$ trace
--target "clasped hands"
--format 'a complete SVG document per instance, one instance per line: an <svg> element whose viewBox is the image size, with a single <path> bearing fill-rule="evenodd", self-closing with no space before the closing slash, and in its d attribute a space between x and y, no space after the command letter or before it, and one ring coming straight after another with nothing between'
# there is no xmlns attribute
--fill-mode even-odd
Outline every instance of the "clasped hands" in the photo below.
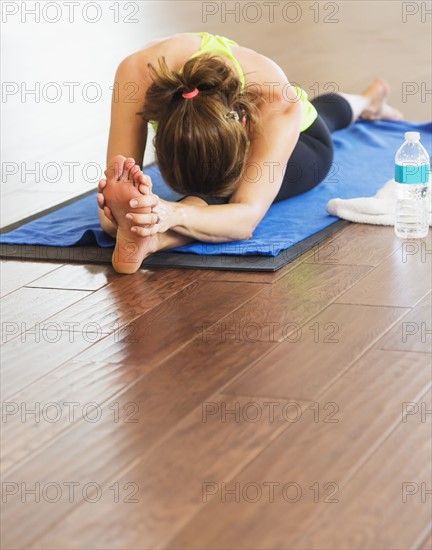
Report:
<svg viewBox="0 0 432 550"><path fill-rule="evenodd" d="M174 219L177 203L166 201L162 199L152 192L152 182L150 176L143 174L139 183L134 183L134 185L140 192L142 196L133 198L129 202L125 217L132 222L131 231L142 237L146 237L165 232L175 225ZM97 200L99 208L103 211L106 217L116 226L118 226L118 221L109 207L106 202L103 194L107 184L107 180L103 179L98 183L98 191ZM136 211L142 208L151 208L151 213L139 213Z"/></svg>

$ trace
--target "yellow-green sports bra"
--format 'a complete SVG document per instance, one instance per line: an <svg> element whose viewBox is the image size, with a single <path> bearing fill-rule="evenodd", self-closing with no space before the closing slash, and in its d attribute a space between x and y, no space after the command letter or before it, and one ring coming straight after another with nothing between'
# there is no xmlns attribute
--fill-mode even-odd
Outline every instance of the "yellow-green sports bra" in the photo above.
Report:
<svg viewBox="0 0 432 550"><path fill-rule="evenodd" d="M207 32L188 32L187 34L200 36L202 40L198 51L189 58L191 59L205 52L210 52L224 56L230 59L237 70L241 84L242 91L245 86L245 80L243 72L238 62L232 53L231 46L240 46L236 42L226 37L218 35L214 35ZM301 88L296 86L292 86L299 97L299 100L302 106L302 120L300 130L302 132L309 128L318 116L316 109L308 99L307 93ZM150 121L155 131L157 130L157 122ZM181 73L183 68L179 69Z"/></svg>

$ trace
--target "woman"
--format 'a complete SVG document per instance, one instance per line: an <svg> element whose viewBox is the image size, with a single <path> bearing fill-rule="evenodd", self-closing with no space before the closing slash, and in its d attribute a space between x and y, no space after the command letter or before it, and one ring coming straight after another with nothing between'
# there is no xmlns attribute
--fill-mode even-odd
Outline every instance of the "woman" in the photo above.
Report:
<svg viewBox="0 0 432 550"><path fill-rule="evenodd" d="M112 267L120 273L134 273L147 256L155 252L183 245L191 241L222 242L248 239L272 203L300 194L319 184L330 170L333 157L331 132L345 127L358 119L400 119L403 115L386 103L389 87L383 79L376 79L359 95L336 93L321 95L309 102L303 89L291 85L281 68L269 58L224 37L203 32L178 34L148 44L146 48L126 58L120 65L116 73L108 148L106 178L100 182L97 198L102 229L117 238ZM167 184L185 197L176 202L164 201L151 192L151 180L140 171L146 145L148 120L157 130L154 142L157 164Z"/></svg>

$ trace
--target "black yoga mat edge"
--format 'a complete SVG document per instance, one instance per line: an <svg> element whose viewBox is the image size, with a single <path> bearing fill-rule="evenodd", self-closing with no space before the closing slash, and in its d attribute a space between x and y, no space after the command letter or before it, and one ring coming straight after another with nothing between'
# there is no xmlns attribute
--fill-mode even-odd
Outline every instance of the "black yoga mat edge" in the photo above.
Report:
<svg viewBox="0 0 432 550"><path fill-rule="evenodd" d="M352 222L340 219L281 252L276 256L248 255L200 255L191 253L171 252L159 252L152 255L143 262L141 268L157 267L162 268L179 268L200 269L274 272L281 268L306 252L317 244ZM113 248L103 248L96 246L57 247L34 245L22 245L0 244L0 259L70 263L91 264L102 264L111 263ZM66 206L65 202L49 211ZM29 221L28 219L21 222L15 229ZM75 199L83 198L87 193ZM48 214L47 210L43 214Z"/></svg>

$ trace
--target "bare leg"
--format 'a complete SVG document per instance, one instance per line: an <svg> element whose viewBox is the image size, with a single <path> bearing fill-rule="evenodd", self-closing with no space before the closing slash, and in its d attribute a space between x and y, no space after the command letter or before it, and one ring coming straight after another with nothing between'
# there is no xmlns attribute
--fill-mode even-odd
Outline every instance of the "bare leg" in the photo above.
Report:
<svg viewBox="0 0 432 550"><path fill-rule="evenodd" d="M369 120L400 120L404 118L401 112L387 104L387 99L390 91L388 83L382 79L374 79L368 87L360 95L339 92L339 94L349 102L353 112L353 118L352 122L355 122L360 116L364 119Z"/></svg>

